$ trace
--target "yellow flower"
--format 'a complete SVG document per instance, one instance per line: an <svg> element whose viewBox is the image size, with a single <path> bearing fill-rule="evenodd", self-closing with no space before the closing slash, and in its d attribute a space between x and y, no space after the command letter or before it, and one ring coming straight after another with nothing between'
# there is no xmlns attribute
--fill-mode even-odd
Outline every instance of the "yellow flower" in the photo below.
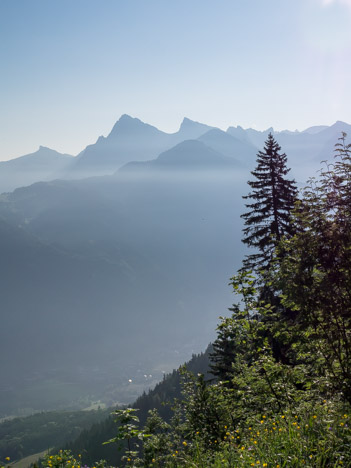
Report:
<svg viewBox="0 0 351 468"><path fill-rule="evenodd" d="M283 419L286 417L283 415L280 417Z"/></svg>
<svg viewBox="0 0 351 468"><path fill-rule="evenodd" d="M243 446L242 445L241 450L244 450L246 448Z"/></svg>
<svg viewBox="0 0 351 468"><path fill-rule="evenodd" d="M315 415L314 414L313 419L316 419L318 417Z"/></svg>
<svg viewBox="0 0 351 468"><path fill-rule="evenodd" d="M153 457L152 462L153 463L155 463L155 459Z"/></svg>
<svg viewBox="0 0 351 468"><path fill-rule="evenodd" d="M266 467L268 466L267 463L262 463L264 464L261 466Z"/></svg>
<svg viewBox="0 0 351 468"><path fill-rule="evenodd" d="M185 441L183 441L183 445L186 446L187 446L187 442Z"/></svg>

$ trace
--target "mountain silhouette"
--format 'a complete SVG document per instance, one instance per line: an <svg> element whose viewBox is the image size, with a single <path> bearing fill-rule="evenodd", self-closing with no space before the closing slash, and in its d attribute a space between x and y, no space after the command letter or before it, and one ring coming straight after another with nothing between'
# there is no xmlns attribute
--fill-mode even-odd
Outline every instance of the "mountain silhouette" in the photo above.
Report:
<svg viewBox="0 0 351 468"><path fill-rule="evenodd" d="M37 151L11 160L0 162L0 193L11 191L20 186L29 185L40 180L48 180L54 177L55 174L65 169L73 159L73 156L66 154L62 154L56 151L46 147L40 146Z"/></svg>

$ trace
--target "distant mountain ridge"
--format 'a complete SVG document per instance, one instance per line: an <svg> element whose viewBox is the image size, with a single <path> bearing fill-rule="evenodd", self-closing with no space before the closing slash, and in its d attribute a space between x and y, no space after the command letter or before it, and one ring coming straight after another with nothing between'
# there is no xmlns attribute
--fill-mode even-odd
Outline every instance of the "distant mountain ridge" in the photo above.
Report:
<svg viewBox="0 0 351 468"><path fill-rule="evenodd" d="M56 173L60 173L74 159L72 155L60 153L47 147L40 146L37 151L11 160L0 162L0 188L1 192L12 191L14 188L31 184L40 180L46 180L53 179Z"/></svg>
<svg viewBox="0 0 351 468"><path fill-rule="evenodd" d="M237 167L252 168L258 151L262 148L269 132L273 133L283 150L288 156L289 162L298 178L306 175L306 169L312 171L318 162L332 157L334 146L343 131L351 135L351 125L340 121L330 126L318 126L310 127L301 132L284 130L278 132L271 128L261 131L250 128L246 129L240 126L230 127L226 131L184 118L177 132L168 134L134 117L123 114L106 137L100 136L94 144L89 145L75 157L59 153L41 146L37 152L4 162L0 162L0 193L37 182L55 179L75 179L112 174L125 164L158 160L157 163L147 163L148 169L160 167L161 162L169 161L169 156L157 157L186 141L197 140L216 152L219 164L219 154L224 158L229 157L236 161ZM183 162L188 169L193 166L195 156L188 155L188 163ZM194 151L199 151L199 147L194 144ZM183 151L182 146L176 151ZM202 162L207 158L203 155Z"/></svg>
<svg viewBox="0 0 351 468"><path fill-rule="evenodd" d="M185 140L197 138L211 128L203 124L186 119L185 117L177 133L169 134L161 131L154 127L128 115L123 115L116 123L107 137L100 137L95 144L89 146L79 154L68 169L71 175L80 177L85 176L110 174L125 164L134 161L145 161L154 159L161 153Z"/></svg>

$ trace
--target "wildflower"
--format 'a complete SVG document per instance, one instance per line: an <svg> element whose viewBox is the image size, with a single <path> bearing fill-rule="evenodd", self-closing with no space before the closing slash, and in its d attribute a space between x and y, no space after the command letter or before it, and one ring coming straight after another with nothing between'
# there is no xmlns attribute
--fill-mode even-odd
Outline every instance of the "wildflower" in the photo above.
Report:
<svg viewBox="0 0 351 468"><path fill-rule="evenodd" d="M268 466L267 463L262 463L264 464L261 466L266 467Z"/></svg>
<svg viewBox="0 0 351 468"><path fill-rule="evenodd" d="M153 463L155 463L155 459L153 457L152 462Z"/></svg>
<svg viewBox="0 0 351 468"><path fill-rule="evenodd" d="M315 415L314 414L313 419L316 419L318 417Z"/></svg>
<svg viewBox="0 0 351 468"><path fill-rule="evenodd" d="M185 441L183 441L183 445L186 446L187 446L187 442Z"/></svg>
<svg viewBox="0 0 351 468"><path fill-rule="evenodd" d="M280 417L283 419L286 417L283 415Z"/></svg>

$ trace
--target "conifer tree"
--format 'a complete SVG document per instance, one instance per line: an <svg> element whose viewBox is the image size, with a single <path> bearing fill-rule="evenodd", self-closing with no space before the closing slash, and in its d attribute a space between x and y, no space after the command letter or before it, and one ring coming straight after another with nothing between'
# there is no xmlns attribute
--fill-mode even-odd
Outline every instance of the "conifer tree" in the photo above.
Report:
<svg viewBox="0 0 351 468"><path fill-rule="evenodd" d="M282 237L291 235L295 232L291 222L291 214L297 195L295 180L288 180L286 176L290 170L287 166L287 157L285 153L281 153L281 148L270 132L263 151L259 151L257 155L257 168L250 173L256 178L248 183L253 190L243 199L253 200L245 206L250 210L242 215L245 223L243 243L258 250L258 252L247 256L244 261L244 269L252 270L257 272L268 269L271 263L275 249Z"/></svg>

